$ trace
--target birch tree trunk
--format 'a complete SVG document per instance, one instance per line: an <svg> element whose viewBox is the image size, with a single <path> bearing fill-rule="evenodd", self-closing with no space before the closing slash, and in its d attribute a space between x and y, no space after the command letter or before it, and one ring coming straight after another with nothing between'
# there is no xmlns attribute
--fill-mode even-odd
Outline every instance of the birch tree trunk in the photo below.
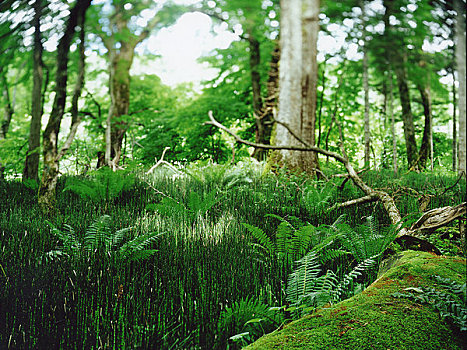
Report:
<svg viewBox="0 0 467 350"><path fill-rule="evenodd" d="M455 0L454 3L455 9L457 13L456 18L456 63L458 75L459 88L458 91L458 107L459 115L458 113L459 125L459 150L458 154L459 162L458 172L466 174L466 50L465 21L465 3L461 0Z"/></svg>
<svg viewBox="0 0 467 350"><path fill-rule="evenodd" d="M279 75L279 92L278 111L275 140L275 145L299 145L299 142L291 134L283 124L285 124L296 133L300 136L302 130L300 117L302 105L302 31L300 18L301 18L302 0L283 0L280 2L281 8L281 34L280 39L281 49L281 53ZM280 162L293 169L300 168L300 153L295 151L287 150L282 150L280 153Z"/></svg>
<svg viewBox="0 0 467 350"><path fill-rule="evenodd" d="M23 172L23 179L27 179L38 180L40 153L40 137L41 129L42 107L43 64L42 59L43 46L42 45L42 37L40 29L40 22L43 7L42 0L36 0L34 4L34 10L33 25L35 30L34 34L33 65L33 82L32 95L31 118L28 143L28 150L25 161L25 166Z"/></svg>
<svg viewBox="0 0 467 350"><path fill-rule="evenodd" d="M303 0L303 6L302 25L303 29L302 40L302 103L301 124L302 132L301 137L308 145L312 146L316 145L315 134L317 99L317 85L318 75L317 52L317 44L319 29L320 0ZM315 174L315 169L319 169L318 154L311 151L311 153L301 153L301 169L310 174Z"/></svg>

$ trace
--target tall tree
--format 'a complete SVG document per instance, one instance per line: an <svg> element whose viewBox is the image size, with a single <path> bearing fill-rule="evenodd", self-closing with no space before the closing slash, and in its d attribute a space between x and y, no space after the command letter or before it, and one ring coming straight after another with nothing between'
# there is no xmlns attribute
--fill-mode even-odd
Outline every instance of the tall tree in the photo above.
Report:
<svg viewBox="0 0 467 350"><path fill-rule="evenodd" d="M458 77L459 88L458 91L458 103L459 135L459 153L458 151L459 163L458 172L466 174L466 54L465 17L465 4L463 0L454 0L454 4L456 12L456 62Z"/></svg>
<svg viewBox="0 0 467 350"><path fill-rule="evenodd" d="M369 93L368 70L368 53L366 41L367 40L366 33L365 10L365 6L364 1L360 1L361 15L362 36L363 46L363 78L364 100L364 164L365 168L370 168L370 129L369 106Z"/></svg>
<svg viewBox="0 0 467 350"><path fill-rule="evenodd" d="M42 108L43 104L42 99L43 73L43 63L42 56L43 52L41 26L41 18L44 7L43 0L36 0L33 6L34 10L33 25L34 29L33 50L33 80L31 114L31 119L29 131L28 146L28 151L26 156L24 169L23 172L23 179L27 179L38 180L40 153L40 136L41 130Z"/></svg>
<svg viewBox="0 0 467 350"><path fill-rule="evenodd" d="M388 40L388 56L391 60L391 64L396 74L397 82L402 110L402 117L405 140L408 165L409 169L417 163L417 147L415 135L415 129L412 112L409 86L406 67L407 61L407 54L404 39L401 33L394 31L390 22L390 17L396 13L395 3L388 0L383 1L386 10L384 16L385 32L386 40Z"/></svg>
<svg viewBox="0 0 467 350"><path fill-rule="evenodd" d="M315 135L317 96L318 65L317 60L317 44L319 29L320 0L303 0L302 29L302 102L301 119L302 131L301 138L308 144L313 146L316 144ZM301 169L311 174L315 173L315 169L319 169L318 154L313 152L309 154L301 153Z"/></svg>
<svg viewBox="0 0 467 350"><path fill-rule="evenodd" d="M118 166L121 158L123 141L128 125L127 119L130 101L130 71L133 61L136 46L148 37L155 28L173 23L180 13L179 8L175 6L165 6L157 12L147 24L142 28L136 25L135 18L139 16L143 10L148 10L152 6L150 2L112 0L113 11L109 17L109 25L97 28L97 32L107 50L110 95L111 101L106 123L106 132L105 137L106 141L105 160L108 165L113 168ZM100 20L102 14L98 14L93 25L98 26L105 22Z"/></svg>
<svg viewBox="0 0 467 350"><path fill-rule="evenodd" d="M38 202L43 211L53 211L55 208L55 191L59 173L59 162L64 153L58 149L58 138L62 119L64 114L67 94L68 68L68 58L71 44L76 31L79 27L80 32L84 31L85 16L86 12L90 5L91 0L77 0L74 6L71 10L65 26L65 30L58 44L56 58L55 95L53 105L46 128L43 134L43 151L44 167L40 184ZM84 35L82 35L80 45L84 45ZM64 147L71 143L68 137ZM84 51L82 51L81 59L84 59ZM80 74L78 80L80 79Z"/></svg>
<svg viewBox="0 0 467 350"><path fill-rule="evenodd" d="M275 141L277 146L290 145L294 146L303 145L314 146L315 138L317 67L316 59L317 51L316 45L319 28L319 0L309 0L305 1L297 0L283 1L281 3L281 53L279 75L279 107L276 130ZM283 150L280 154L280 161L292 169L298 169L312 173L318 166L316 155L312 156L295 151Z"/></svg>

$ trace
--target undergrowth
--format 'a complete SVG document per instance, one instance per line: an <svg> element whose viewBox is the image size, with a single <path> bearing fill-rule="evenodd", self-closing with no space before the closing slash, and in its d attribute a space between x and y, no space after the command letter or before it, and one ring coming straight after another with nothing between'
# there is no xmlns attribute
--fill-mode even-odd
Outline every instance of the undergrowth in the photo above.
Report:
<svg viewBox="0 0 467 350"><path fill-rule="evenodd" d="M387 236L385 229L389 221L380 204L370 203L355 207L330 211L329 205L353 198L359 194L349 182L340 189L342 178L333 178L330 183L316 182L300 176L266 177L261 169L244 163L237 167L205 164L179 173L158 171L156 175L134 176L119 172L110 174L95 173L85 177L60 178L57 189L58 214L47 222L37 205L36 189L14 181L0 183L0 324L0 348L158 348L162 349L191 348L211 349L236 348L277 327L283 320L303 311L286 310L290 305L312 307L319 298L309 294L332 285L327 295L337 300L359 291L370 281ZM431 191L439 195L432 198L431 207L451 205L465 199L459 191L466 186L443 193L436 188L454 184L457 178L433 177L428 185L424 175L398 179L382 174L367 177L374 187L391 187L403 216L418 209L418 197L412 193L397 192L401 186L411 186L417 191ZM300 272L310 261L320 268L313 280L324 282L320 285L300 278ZM295 295L291 292L294 270L298 281ZM371 216L381 227L363 223ZM311 250L315 255L300 262ZM363 267L370 274L358 276ZM452 230L453 241L456 246L457 233ZM452 246L448 252L457 252ZM345 224L340 217L345 214Z"/></svg>

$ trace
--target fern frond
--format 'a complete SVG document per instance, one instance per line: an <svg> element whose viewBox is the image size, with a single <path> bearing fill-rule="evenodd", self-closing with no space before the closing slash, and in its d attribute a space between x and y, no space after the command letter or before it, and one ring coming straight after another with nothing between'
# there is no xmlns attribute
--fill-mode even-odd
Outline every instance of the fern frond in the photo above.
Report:
<svg viewBox="0 0 467 350"><path fill-rule="evenodd" d="M366 259L358 264L358 265L354 267L351 272L346 275L336 288L332 292L334 302L341 300L343 295L347 291L351 284L356 278L360 276L366 271L375 266L377 257L372 257Z"/></svg>
<svg viewBox="0 0 467 350"><path fill-rule="evenodd" d="M273 254L275 251L275 247L273 242L272 241L263 230L255 226L244 223L241 224L251 233L255 240L257 240L262 247L266 249L269 253Z"/></svg>
<svg viewBox="0 0 467 350"><path fill-rule="evenodd" d="M287 300L293 303L295 303L304 296L313 292L316 284L316 279L320 272L320 267L318 263L318 258L315 252L311 251L298 261L297 262L297 266L293 273L289 275L286 292Z"/></svg>
<svg viewBox="0 0 467 350"><path fill-rule="evenodd" d="M139 236L130 241L126 243L120 248L118 252L119 258L124 260L127 259L132 259L133 255L139 252L146 250L145 248L151 244L158 238L163 234L154 232ZM155 253L155 250L147 250L154 252L146 256L149 256ZM140 255L142 256L145 254L143 253Z"/></svg>

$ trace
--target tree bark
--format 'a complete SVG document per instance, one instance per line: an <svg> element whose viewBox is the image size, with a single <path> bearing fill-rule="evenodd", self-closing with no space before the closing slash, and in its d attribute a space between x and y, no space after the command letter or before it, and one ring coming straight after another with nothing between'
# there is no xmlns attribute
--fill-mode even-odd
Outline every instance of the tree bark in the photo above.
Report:
<svg viewBox="0 0 467 350"><path fill-rule="evenodd" d="M302 4L302 0L281 0L281 34L280 38L281 48L281 53L279 75L279 91L278 114L277 119L280 123L276 124L275 144L279 146L284 145L293 145L297 146L300 143L292 136L284 125L285 123L300 136L302 130L300 117L301 113L302 91L302 50L302 33L301 20ZM279 152L279 159L274 160L292 169L300 169L300 153L289 150L283 150Z"/></svg>
<svg viewBox="0 0 467 350"><path fill-rule="evenodd" d="M366 46L366 32L365 13L365 9L364 2L360 1L360 7L362 12L361 17L363 48L362 46L363 54L363 79L364 101L364 167L368 169L370 168L370 130L369 107L369 93L368 70L368 54Z"/></svg>
<svg viewBox="0 0 467 350"><path fill-rule="evenodd" d="M25 166L23 172L23 179L38 180L40 153L40 140L43 98L42 92L43 78L43 69L42 54L43 50L42 41L42 35L40 29L40 25L43 7L42 0L36 0L34 4L34 12L33 25L35 29L34 35L33 64L33 84L32 95L31 118L28 143L28 150L25 161Z"/></svg>
<svg viewBox="0 0 467 350"><path fill-rule="evenodd" d="M458 91L458 107L459 115L458 113L459 125L459 150L458 154L459 162L458 172L466 174L466 47L465 24L465 3L461 0L454 0L455 9L457 13L456 18L456 63L458 75L459 88Z"/></svg>
<svg viewBox="0 0 467 350"><path fill-rule="evenodd" d="M6 74L3 69L3 67L0 67L0 78L2 82L3 86L4 111L4 115L0 127L0 141L5 139L8 132L14 111L12 105L8 87L8 83L7 81ZM4 179L5 166L0 162L0 180Z"/></svg>
<svg viewBox="0 0 467 350"><path fill-rule="evenodd" d="M452 138L453 138L452 143L452 171L457 172L458 160L457 151L458 147L457 136L457 114L456 116L457 106L456 92L455 81L455 76L454 71L452 71L453 83L452 82L453 110L452 121L453 125Z"/></svg>
<svg viewBox="0 0 467 350"><path fill-rule="evenodd" d="M260 143L267 143L266 136L266 127L264 123L265 121L263 117L263 105L261 93L261 77L259 72L260 62L260 44L254 35L252 28L250 28L248 34L247 40L249 45L249 57L250 71L252 90L252 95L253 115L255 119L256 130L255 131L255 142ZM252 156L258 160L263 160L265 157L265 152L261 149L255 149Z"/></svg>
<svg viewBox="0 0 467 350"><path fill-rule="evenodd" d="M424 111L425 121L423 136L422 141L419 152L418 161L418 167L421 171L426 168L427 159L431 159L431 166L433 165L432 152L432 112L431 95L429 86L426 83L425 86L418 85L418 90L419 90Z"/></svg>
<svg viewBox="0 0 467 350"><path fill-rule="evenodd" d="M397 80L402 111L402 117L408 164L409 169L416 163L418 156L413 118L410 102L410 97L406 67L407 53L406 55L403 39L397 40L392 32L392 27L390 24L389 18L393 13L393 9L394 3L388 0L384 0L383 3L386 9L383 18L385 26L385 35L387 42L387 55L391 61L391 65L395 72Z"/></svg>
<svg viewBox="0 0 467 350"><path fill-rule="evenodd" d="M43 135L43 149L44 167L40 185L38 201L41 208L44 212L53 213L55 209L55 194L56 186L59 174L59 163L60 155L58 149L58 136L60 129L60 125L63 117L66 99L66 92L68 73L68 56L72 40L78 25L83 32L84 28L85 14L88 7L90 6L91 0L77 0L76 4L70 12L66 25L65 31L59 42L57 50L56 69L55 96L52 110L50 115L49 120Z"/></svg>
<svg viewBox="0 0 467 350"><path fill-rule="evenodd" d="M394 104L393 85L393 77L391 68L389 66L388 75L389 84L388 88L389 98L388 105L391 122L392 145L392 149L393 167L394 174L397 174L398 170L397 153L397 140L395 130L395 120L394 109L393 102Z"/></svg>
<svg viewBox="0 0 467 350"><path fill-rule="evenodd" d="M319 29L320 0L304 0L303 5L302 28L303 26L302 39L302 106L301 117L302 139L308 144L314 146L316 143L315 134L317 99L317 85L318 75L317 52L317 44ZM301 163L301 169L310 174L315 174L315 169L319 169L319 165L317 153L313 152L308 154L304 153L300 153Z"/></svg>

